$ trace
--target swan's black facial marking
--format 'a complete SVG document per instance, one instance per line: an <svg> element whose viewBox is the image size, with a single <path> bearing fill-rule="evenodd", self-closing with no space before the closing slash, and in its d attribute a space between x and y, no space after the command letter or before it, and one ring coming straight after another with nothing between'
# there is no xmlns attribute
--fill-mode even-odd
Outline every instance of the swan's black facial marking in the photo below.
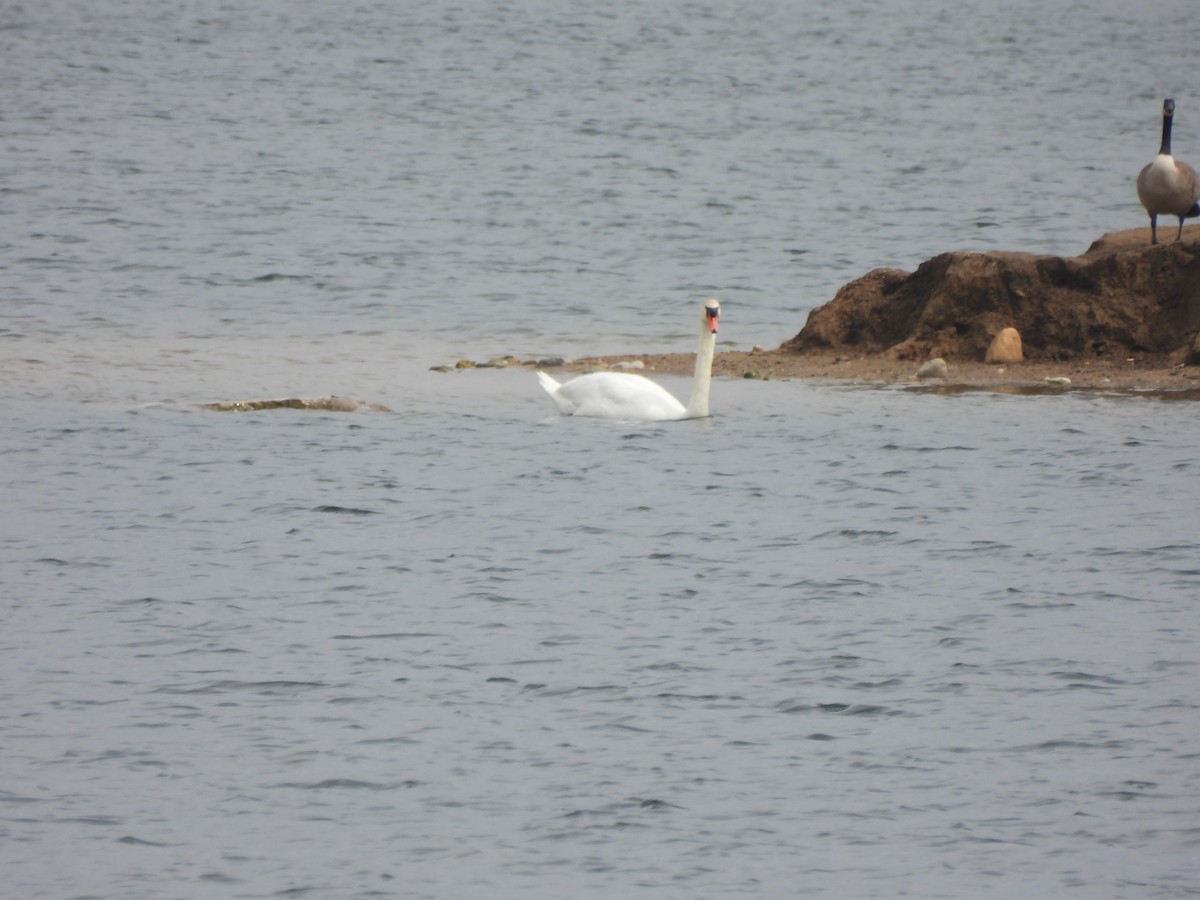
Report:
<svg viewBox="0 0 1200 900"><path fill-rule="evenodd" d="M716 305L706 305L705 310L706 320L711 333L717 333L719 325L719 316L720 308Z"/></svg>

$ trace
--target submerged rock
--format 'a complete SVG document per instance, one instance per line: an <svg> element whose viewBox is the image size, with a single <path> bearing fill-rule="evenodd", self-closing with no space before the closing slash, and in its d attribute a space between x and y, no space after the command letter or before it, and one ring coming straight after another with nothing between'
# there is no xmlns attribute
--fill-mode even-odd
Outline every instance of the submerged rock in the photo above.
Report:
<svg viewBox="0 0 1200 900"><path fill-rule="evenodd" d="M201 404L201 408L221 412L236 412L278 409L294 409L351 412L363 407L376 411L390 411L385 407L373 404L367 404L360 400L349 397L330 396L322 398L295 398L260 400L218 402Z"/></svg>
<svg viewBox="0 0 1200 900"><path fill-rule="evenodd" d="M896 269L877 269L844 286L830 302L812 311L804 328L780 349L806 353L851 350L910 361L937 355L948 359L981 360L995 335L1009 325L1019 330L1024 358L1049 361L1077 358L1123 358L1137 354L1163 355L1200 365L1200 351L1195 343L1200 333L1200 226L1189 226L1182 241L1150 246L1148 227L1104 235L1084 255L1070 258L1009 252L950 252L929 259L911 273Z"/></svg>

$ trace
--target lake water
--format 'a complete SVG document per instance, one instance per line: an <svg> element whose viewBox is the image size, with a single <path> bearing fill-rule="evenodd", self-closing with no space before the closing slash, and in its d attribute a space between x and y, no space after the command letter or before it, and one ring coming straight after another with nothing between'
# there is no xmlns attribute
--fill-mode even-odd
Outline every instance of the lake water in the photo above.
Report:
<svg viewBox="0 0 1200 900"><path fill-rule="evenodd" d="M1186 4L1063 3L1051 22L1039 3L678 4L187 4L102 0L0 10L3 262L0 455L5 471L0 549L0 862L8 895L23 897L1182 897L1200 894L1200 701L1197 696L1200 577L1200 418L1194 401L1090 392L1035 396L718 379L709 420L648 425L561 419L528 371L429 372L460 357L692 349L695 304L722 298L722 347L781 344L842 284L880 264L909 268L948 248L1080 253L1101 233L1144 224L1132 179L1157 148L1161 98L1177 97L1176 150L1200 158L1200 97L1188 96ZM351 394L392 411L209 413L204 401Z"/></svg>

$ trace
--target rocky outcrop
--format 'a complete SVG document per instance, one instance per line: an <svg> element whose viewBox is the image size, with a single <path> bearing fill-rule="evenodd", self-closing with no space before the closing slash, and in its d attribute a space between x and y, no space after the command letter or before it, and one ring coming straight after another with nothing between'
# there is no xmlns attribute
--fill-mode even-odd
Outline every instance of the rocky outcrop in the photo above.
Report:
<svg viewBox="0 0 1200 900"><path fill-rule="evenodd" d="M1018 330L1025 359L1044 361L1150 355L1200 365L1200 225L1187 227L1182 241L1151 246L1148 227L1104 235L1081 256L1069 258L1013 252L952 252L933 257L911 273L896 269L877 269L843 287L830 302L812 312L805 327L780 349L803 353L843 350L882 355L899 360L922 360L934 356L952 360L982 361L992 341L1006 327Z"/></svg>

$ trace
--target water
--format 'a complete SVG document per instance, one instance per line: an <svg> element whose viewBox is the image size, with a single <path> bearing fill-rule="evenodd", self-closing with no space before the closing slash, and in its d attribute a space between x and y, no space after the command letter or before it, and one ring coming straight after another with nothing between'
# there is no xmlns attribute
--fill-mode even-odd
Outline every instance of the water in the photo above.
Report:
<svg viewBox="0 0 1200 900"><path fill-rule="evenodd" d="M718 380L710 420L647 426L559 419L528 372L429 373L428 365L488 354L690 348L693 303L719 294L726 347L783 341L844 282L878 264L908 267L947 248L1080 252L1100 232L1142 224L1131 177L1156 146L1160 98L1177 94L1180 155L1198 131L1170 61L1190 49L1170 3L1135 14L1117 3L1072 4L1056 26L1029 4L862 4L841 10L764 4L359 6L192 4L184 14L143 3L98 3L4 10L4 219L2 632L0 850L7 892L20 897L874 896L1195 896L1197 838L1196 622L1200 421L1191 402L1092 393L1038 397ZM202 401L336 393L357 395L393 413L204 412Z"/></svg>

